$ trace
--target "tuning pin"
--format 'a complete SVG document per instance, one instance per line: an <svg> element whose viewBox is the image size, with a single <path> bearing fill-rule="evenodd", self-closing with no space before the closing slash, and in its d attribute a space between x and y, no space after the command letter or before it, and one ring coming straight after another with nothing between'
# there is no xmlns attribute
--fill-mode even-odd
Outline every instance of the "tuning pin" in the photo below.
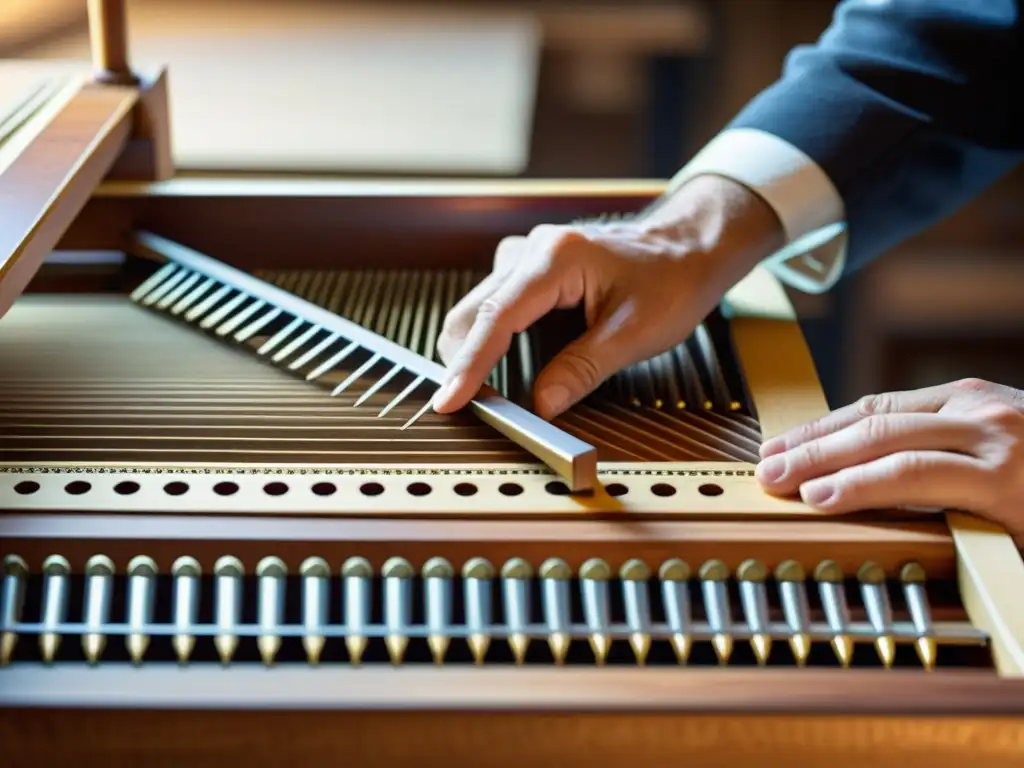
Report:
<svg viewBox="0 0 1024 768"><path fill-rule="evenodd" d="M346 632L345 639L346 647L351 663L356 666L360 665L368 643L367 632L371 614L371 596L373 569L369 561L361 557L351 557L342 565L341 572L344 594L344 608Z"/></svg>
<svg viewBox="0 0 1024 768"><path fill-rule="evenodd" d="M324 632L329 620L330 590L330 569L326 561L320 557L308 557L300 566L299 572L302 582L303 604L303 646L309 662L314 665L319 663L326 642Z"/></svg>
<svg viewBox="0 0 1024 768"><path fill-rule="evenodd" d="M758 664L765 665L769 657L772 643L770 632L767 588L765 583L769 574L767 567L759 561L750 559L740 564L736 573L739 584L741 602L748 626L752 634L750 641Z"/></svg>
<svg viewBox="0 0 1024 768"><path fill-rule="evenodd" d="M837 562L830 560L820 562L815 571L815 578L818 583L820 597L827 622L833 635L831 643L836 656L844 668L848 668L852 661L854 646L849 634L850 618L844 590L845 577Z"/></svg>
<svg viewBox="0 0 1024 768"><path fill-rule="evenodd" d="M98 663L106 644L105 628L109 620L112 586L115 567L111 559L103 555L95 555L88 560L85 567L85 605L84 614L86 631L82 638L82 646L87 662L91 664Z"/></svg>
<svg viewBox="0 0 1024 768"><path fill-rule="evenodd" d="M199 601L199 584L202 573L200 565L196 559L188 556L179 557L172 565L171 572L174 588L173 598L175 633L172 641L179 663L185 664L191 656L195 644L194 627L198 617Z"/></svg>
<svg viewBox="0 0 1024 768"><path fill-rule="evenodd" d="M225 665L230 664L238 645L238 627L241 621L244 567L238 558L231 556L222 556L214 565L217 634L215 638L215 645L221 661Z"/></svg>
<svg viewBox="0 0 1024 768"><path fill-rule="evenodd" d="M257 299L236 314L229 318L214 330L217 336L227 336L233 333L244 324L268 306L266 302L261 299Z"/></svg>
<svg viewBox="0 0 1024 768"><path fill-rule="evenodd" d="M501 572L505 607L506 621L509 631L508 641L517 664L524 664L529 642L528 627L530 616L528 581L533 575L533 570L528 562L520 558L514 558L506 562Z"/></svg>
<svg viewBox="0 0 1024 768"><path fill-rule="evenodd" d="M260 356L266 356L275 350L307 322L302 317L294 317L289 322L264 341L256 350L256 354Z"/></svg>
<svg viewBox="0 0 1024 768"><path fill-rule="evenodd" d="M556 664L563 664L571 642L571 607L569 587L569 581L572 577L572 570L565 561L557 558L550 558L543 563L538 571L542 586L543 603L545 618L549 634L549 645Z"/></svg>
<svg viewBox="0 0 1024 768"><path fill-rule="evenodd" d="M477 664L483 664L490 642L490 629L492 625L492 601L491 582L495 574L493 566L487 559L477 557L470 560L464 565L462 573L464 584L464 598L469 647Z"/></svg>
<svg viewBox="0 0 1024 768"><path fill-rule="evenodd" d="M186 310L195 305L195 303L217 285L216 280L209 278L192 290L185 296L178 301L169 311L172 316L176 316L180 315Z"/></svg>
<svg viewBox="0 0 1024 768"><path fill-rule="evenodd" d="M707 617L712 636L712 644L720 664L727 664L733 651L733 638L731 632L731 608L729 600L727 582L730 575L728 567L720 560L711 560L704 563L699 572Z"/></svg>
<svg viewBox="0 0 1024 768"><path fill-rule="evenodd" d="M451 564L444 558L436 557L428 560L423 567L422 574L424 581L426 613L428 632L428 645L436 664L442 664L450 642L452 615L452 597L454 570Z"/></svg>
<svg viewBox="0 0 1024 768"><path fill-rule="evenodd" d="M394 557L385 562L381 570L385 592L385 612L387 632L386 643L392 663L397 666L401 664L408 644L408 629L411 624L412 604L411 581L416 573L408 561L400 557Z"/></svg>
<svg viewBox="0 0 1024 768"><path fill-rule="evenodd" d="M218 307L200 321L199 326L204 330L214 329L246 302L252 297L244 293L238 293L229 300Z"/></svg>
<svg viewBox="0 0 1024 768"><path fill-rule="evenodd" d="M288 358L297 350L301 348L306 344L323 329L317 325L311 325L301 334L292 340L271 357L272 361L276 363L280 363Z"/></svg>
<svg viewBox="0 0 1024 768"><path fill-rule="evenodd" d="M640 559L632 559L623 564L619 574L622 584L626 621L630 634L629 641L639 666L645 664L651 645L651 624L648 588L648 582L652 575L648 566Z"/></svg>
<svg viewBox="0 0 1024 768"><path fill-rule="evenodd" d="M775 577L778 584L783 614L790 630L789 644L798 666L805 666L811 650L810 633L810 610L805 581L806 577L805 571L799 563L793 560L789 560L780 564L775 571Z"/></svg>
<svg viewBox="0 0 1024 768"><path fill-rule="evenodd" d="M336 352L311 371L305 377L307 381L313 381L318 379L334 370L346 359L359 350L359 344L356 342L349 342L344 348Z"/></svg>
<svg viewBox="0 0 1024 768"><path fill-rule="evenodd" d="M60 629L65 620L68 596L68 581L71 569L68 560L58 555L52 555L43 562L44 583L43 590L42 632L39 641L43 662L49 664L53 662L59 648L61 640Z"/></svg>
<svg viewBox="0 0 1024 768"><path fill-rule="evenodd" d="M28 575L28 566L22 558L16 555L6 555L3 561L3 571L4 577L2 597L2 613L0 613L0 668L10 663L18 637L15 627L21 620L24 604L26 582Z"/></svg>
<svg viewBox="0 0 1024 768"><path fill-rule="evenodd" d="M287 566L279 557L269 556L258 562L256 572L258 587L258 612L259 634L257 644L261 658L266 666L272 666L281 647L280 629L284 619Z"/></svg>
<svg viewBox="0 0 1024 768"><path fill-rule="evenodd" d="M158 570L156 562L148 556L137 556L130 561L127 568L128 584L128 618L129 632L126 639L126 645L132 662L137 665L141 663L151 640L148 633L153 618L156 577Z"/></svg>
<svg viewBox="0 0 1024 768"><path fill-rule="evenodd" d="M661 582L663 603L665 608L667 625L671 633L671 642L679 664L687 663L692 646L691 625L691 612L688 581L691 575L689 565L681 559L673 558L664 562L659 569L659 578Z"/></svg>
<svg viewBox="0 0 1024 768"><path fill-rule="evenodd" d="M886 573L877 563L867 562L862 565L857 574L868 618L876 634L875 645L878 654L886 668L891 668L895 659L895 644L892 634L892 612L886 587Z"/></svg>
<svg viewBox="0 0 1024 768"><path fill-rule="evenodd" d="M394 364L392 368L361 394L353 404L353 408L361 406L381 390L396 376L404 370L403 364Z"/></svg>
<svg viewBox="0 0 1024 768"><path fill-rule="evenodd" d="M336 396L343 393L354 383L365 375L368 371L379 363L384 358L380 353L376 353L350 374L347 378L337 385L331 393L331 396Z"/></svg>
<svg viewBox="0 0 1024 768"><path fill-rule="evenodd" d="M585 620L590 633L590 645L598 665L603 665L606 661L611 645L611 616L609 586L608 582L612 576L612 571L608 563L602 559L594 558L583 563L579 571Z"/></svg>
<svg viewBox="0 0 1024 768"><path fill-rule="evenodd" d="M334 344L341 338L339 334L335 333L331 333L324 338L311 348L294 360L288 365L289 370L295 371L305 366L320 355L328 348Z"/></svg>
<svg viewBox="0 0 1024 768"><path fill-rule="evenodd" d="M926 590L927 575L920 563L908 563L901 571L901 581L903 582L905 598L911 618L918 636L915 642L915 649L925 669L930 672L934 669L937 658L937 643L933 634L931 610Z"/></svg>

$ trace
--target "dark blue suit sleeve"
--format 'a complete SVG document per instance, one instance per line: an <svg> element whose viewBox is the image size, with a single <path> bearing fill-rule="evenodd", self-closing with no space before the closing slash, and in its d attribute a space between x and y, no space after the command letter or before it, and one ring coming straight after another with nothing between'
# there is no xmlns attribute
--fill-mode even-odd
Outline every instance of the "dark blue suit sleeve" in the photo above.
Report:
<svg viewBox="0 0 1024 768"><path fill-rule="evenodd" d="M832 24L815 45L798 47L788 56L782 77L748 104L728 127L760 129L787 141L812 158L826 172L844 200L848 230L847 269L853 269L967 203L1024 159L1024 55L1022 51L1022 0L846 0L838 6Z"/></svg>

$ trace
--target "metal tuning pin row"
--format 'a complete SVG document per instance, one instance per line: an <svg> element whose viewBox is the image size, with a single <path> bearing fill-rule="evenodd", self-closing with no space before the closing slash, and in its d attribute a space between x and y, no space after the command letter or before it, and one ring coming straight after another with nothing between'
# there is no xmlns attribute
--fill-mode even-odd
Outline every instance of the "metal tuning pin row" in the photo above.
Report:
<svg viewBox="0 0 1024 768"><path fill-rule="evenodd" d="M606 664L614 640L627 641L636 663L645 665L654 640L668 641L679 664L687 663L695 640L709 641L720 664L729 664L737 638L747 640L758 663L767 664L775 639L786 639L798 666L806 665L813 641L829 641L843 667L851 664L855 638L871 639L884 666L893 666L897 639L913 642L924 668L935 667L938 636L925 590L926 574L919 564L907 564L899 574L909 621L895 621L883 569L875 563L865 563L855 575L866 620L853 622L846 595L846 577L834 561L824 561L813 570L823 622L811 608L811 594L805 569L795 561L782 562L773 572L757 559L741 563L733 574L722 560L705 561L695 572L681 559L666 560L654 571L640 559L627 560L616 572L607 561L593 557L575 571L563 559L549 558L536 567L517 557L497 568L484 558L471 558L460 571L442 557L431 558L418 569L402 557L392 557L377 570L365 557L351 557L341 565L336 586L329 563L321 557L306 558L295 573L301 585L301 620L286 620L288 567L279 557L266 556L255 565L256 621L243 623L247 571L238 557L220 557L206 582L199 560L182 555L170 565L171 606L157 606L158 564L148 556L133 557L121 577L109 557L97 554L87 561L81 576L84 593L80 622L68 620L72 570L67 560L56 554L44 560L38 622L23 621L29 570L23 558L9 554L3 561L0 664L10 663L19 634L37 634L43 662L53 662L64 636L78 635L86 661L98 664L111 636L122 636L132 662L142 664L154 635L168 636L179 663L190 662L198 637L210 637L222 663L232 663L242 638L254 638L263 663L273 665L286 637L300 637L308 662L318 664L329 638L343 638L350 664L361 664L371 639L382 639L392 663L402 664L411 638L424 638L435 663L444 663L453 639L465 640L476 663L483 664L494 639L506 641L516 663L525 664L530 643L543 638L556 664L564 663L574 640L588 640L596 664ZM945 631L951 642L985 640L970 626ZM115 589L124 595L124 620L111 617ZM200 622L201 602L212 599L212 622ZM331 607L340 601L340 624L331 620ZM154 623L156 608L162 607L170 619ZM414 620L414 606L422 602L424 618ZM740 620L734 620L733 596L738 596Z"/></svg>

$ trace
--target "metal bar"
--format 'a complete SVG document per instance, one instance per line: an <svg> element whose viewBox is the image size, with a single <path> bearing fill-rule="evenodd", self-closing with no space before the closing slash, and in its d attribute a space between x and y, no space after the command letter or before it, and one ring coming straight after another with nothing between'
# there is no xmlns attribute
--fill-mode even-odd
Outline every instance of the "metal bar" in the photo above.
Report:
<svg viewBox="0 0 1024 768"><path fill-rule="evenodd" d="M149 232L139 232L128 250L134 254L162 262L169 261L222 282L251 297L262 300L354 342L413 373L440 384L446 379L444 367L353 322L279 288L189 248ZM469 406L480 419L535 456L565 480L572 491L592 490L597 483L597 453L595 448L502 397L492 387L484 386Z"/></svg>

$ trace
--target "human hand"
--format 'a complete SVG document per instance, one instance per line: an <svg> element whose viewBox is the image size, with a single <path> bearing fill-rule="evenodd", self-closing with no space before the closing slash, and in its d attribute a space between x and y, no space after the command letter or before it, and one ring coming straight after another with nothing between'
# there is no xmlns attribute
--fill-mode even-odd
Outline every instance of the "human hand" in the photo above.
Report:
<svg viewBox="0 0 1024 768"><path fill-rule="evenodd" d="M841 512L890 507L916 507L954 509L981 515L1019 535L1024 534L1024 392L974 378L924 389L871 396L763 443L756 476L766 490L779 496L799 493L806 504L823 510Z"/></svg>
<svg viewBox="0 0 1024 768"><path fill-rule="evenodd" d="M583 305L588 330L553 359L535 378L534 409L543 418L552 419L596 389L608 377L631 364L654 356L683 341L717 304L728 289L778 246L782 231L771 209L751 192L733 182L711 176L695 178L655 210L633 221L565 226L548 225L535 228L527 237L506 238L497 249L494 271L455 306L446 318L437 346L449 376L434 398L434 409L445 414L466 406L508 349L515 333L523 331L551 311Z"/></svg>

